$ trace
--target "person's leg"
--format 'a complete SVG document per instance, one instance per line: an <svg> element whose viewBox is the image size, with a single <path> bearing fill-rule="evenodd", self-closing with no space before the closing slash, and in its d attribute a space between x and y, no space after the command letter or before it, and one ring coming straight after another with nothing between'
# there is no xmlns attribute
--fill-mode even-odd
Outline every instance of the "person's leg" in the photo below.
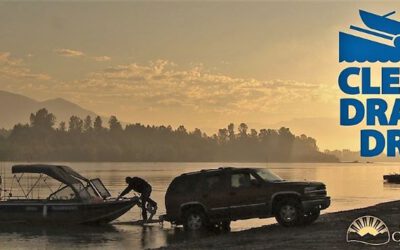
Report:
<svg viewBox="0 0 400 250"><path fill-rule="evenodd" d="M148 199L148 203L150 203L153 207L157 207L157 201L156 203L153 199L149 198Z"/></svg>
<svg viewBox="0 0 400 250"><path fill-rule="evenodd" d="M149 220L151 221L157 210L157 204L154 200L150 198L152 190L151 186L148 190L148 192L147 205L148 203L150 208L151 207L150 211L149 209L148 211L150 214Z"/></svg>
<svg viewBox="0 0 400 250"><path fill-rule="evenodd" d="M145 221L147 221L147 213L146 204L148 200L149 194L148 192L143 192L141 195L141 203L142 215L142 219Z"/></svg>
<svg viewBox="0 0 400 250"><path fill-rule="evenodd" d="M157 207L157 204L154 200L150 198L152 192L152 188L150 187L148 191L148 197L147 202L151 204L151 206L156 207Z"/></svg>

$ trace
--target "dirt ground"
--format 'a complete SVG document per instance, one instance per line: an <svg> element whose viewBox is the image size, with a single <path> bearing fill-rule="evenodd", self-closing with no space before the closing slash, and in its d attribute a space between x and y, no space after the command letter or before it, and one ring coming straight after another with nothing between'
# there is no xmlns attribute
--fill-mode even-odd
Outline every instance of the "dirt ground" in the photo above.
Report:
<svg viewBox="0 0 400 250"><path fill-rule="evenodd" d="M322 215L314 224L308 226L291 228L285 228L276 224L242 231L209 236L198 239L189 239L183 242L173 244L161 249L280 249L284 250L289 249L340 249L400 249L400 244L391 240L388 244L379 246L371 246L360 243L350 243L346 242L346 233L349 226L353 220L365 215L373 215L383 220L389 228L391 234L396 231L400 231L400 201L395 201L380 204L373 206L364 208L339 212Z"/></svg>

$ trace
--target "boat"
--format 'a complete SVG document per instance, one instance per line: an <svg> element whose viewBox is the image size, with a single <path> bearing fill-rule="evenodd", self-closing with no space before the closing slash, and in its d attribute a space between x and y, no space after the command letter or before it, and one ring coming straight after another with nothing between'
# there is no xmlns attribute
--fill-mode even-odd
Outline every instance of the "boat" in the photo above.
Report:
<svg viewBox="0 0 400 250"><path fill-rule="evenodd" d="M400 34L400 22L389 18L388 17L396 13L394 11L384 15L379 15L362 10L360 10L360 16L364 24L371 29L376 30L390 34L395 35L396 35Z"/></svg>
<svg viewBox="0 0 400 250"><path fill-rule="evenodd" d="M78 173L68 166L40 164L29 164L27 165L16 165L12 166L12 172L13 176L10 189L5 188L5 179L3 180L2 193L0 196L0 224L9 223L50 224L64 225L75 224L103 224L108 223L118 218L127 212L136 205L140 204L139 198L135 197L130 199L121 199L111 198L111 194L98 178L89 180ZM46 189L48 194L42 198L35 189L41 190ZM19 195L15 195L13 188L14 184L19 187ZM29 183L28 187L23 188L23 183ZM23 177L28 177L27 181L23 182Z"/></svg>
<svg viewBox="0 0 400 250"><path fill-rule="evenodd" d="M354 61L361 62L377 62L375 61L385 62L389 61L394 62L400 61L400 21L390 18L396 12L394 11L383 15L377 14L362 10L358 12L365 27L359 27L354 25L350 25L350 29L357 32L351 34L344 32L339 32L339 61L354 62Z"/></svg>
<svg viewBox="0 0 400 250"><path fill-rule="evenodd" d="M388 175L384 175L383 178L386 182L391 183L395 183L400 184L400 174L386 174Z"/></svg>

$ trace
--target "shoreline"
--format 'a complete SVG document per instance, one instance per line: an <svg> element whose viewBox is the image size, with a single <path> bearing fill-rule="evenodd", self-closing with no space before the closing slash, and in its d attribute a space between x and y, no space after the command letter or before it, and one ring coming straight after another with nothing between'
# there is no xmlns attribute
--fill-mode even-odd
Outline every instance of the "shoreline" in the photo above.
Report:
<svg viewBox="0 0 400 250"><path fill-rule="evenodd" d="M141 164L141 163L145 164L152 163L183 163L194 164L198 163L221 164L232 164L230 163L237 164L369 164L390 163L400 163L400 161L396 162L397 161L377 161L373 162L361 161L357 162L351 161L280 161L282 162L276 161L265 162L253 161L194 161L102 161L68 160L34 160L24 161L20 160L0 160L0 164L9 163L21 164L28 163L41 163L45 164L52 163L111 163L136 163Z"/></svg>
<svg viewBox="0 0 400 250"><path fill-rule="evenodd" d="M262 249L302 249L306 250L311 249L364 249L368 246L368 249L400 248L400 244L392 241L383 246L369 246L359 243L350 243L346 242L346 233L348 228L353 221L359 217L367 215L376 216L385 222L392 234L395 231L400 231L400 200L381 203L368 207L324 214L313 224L306 226L290 228L285 228L277 224L268 225L256 228L253 228L242 231L209 236L179 243L175 243L159 249Z"/></svg>
<svg viewBox="0 0 400 250"><path fill-rule="evenodd" d="M273 164L277 163L281 164L292 163L312 163L319 164L328 163L326 164L335 163L368 163L368 164L377 162L353 162L331 161L272 161L266 162L254 161L112 161L92 160L94 161L86 160L31 160L27 161L17 160L1 160L0 158L0 163L223 163L234 163L247 164L245 163L254 164L267 164L271 163Z"/></svg>

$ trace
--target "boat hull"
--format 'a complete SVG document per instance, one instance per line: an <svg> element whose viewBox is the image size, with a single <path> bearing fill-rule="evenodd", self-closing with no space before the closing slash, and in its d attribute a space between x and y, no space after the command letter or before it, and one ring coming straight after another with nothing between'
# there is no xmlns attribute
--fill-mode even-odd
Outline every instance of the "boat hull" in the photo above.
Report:
<svg viewBox="0 0 400 250"><path fill-rule="evenodd" d="M17 223L40 224L59 224L63 225L68 224L104 224L112 221L118 218L130 210L133 206L137 205L137 200L121 200L119 201L104 201L97 203L63 202L51 202L29 201L8 201L0 202L0 223Z"/></svg>
<svg viewBox="0 0 400 250"><path fill-rule="evenodd" d="M360 10L360 16L365 25L371 29L380 31L394 35L396 35L400 34L400 22L397 21L384 16L380 16L366 11Z"/></svg>

